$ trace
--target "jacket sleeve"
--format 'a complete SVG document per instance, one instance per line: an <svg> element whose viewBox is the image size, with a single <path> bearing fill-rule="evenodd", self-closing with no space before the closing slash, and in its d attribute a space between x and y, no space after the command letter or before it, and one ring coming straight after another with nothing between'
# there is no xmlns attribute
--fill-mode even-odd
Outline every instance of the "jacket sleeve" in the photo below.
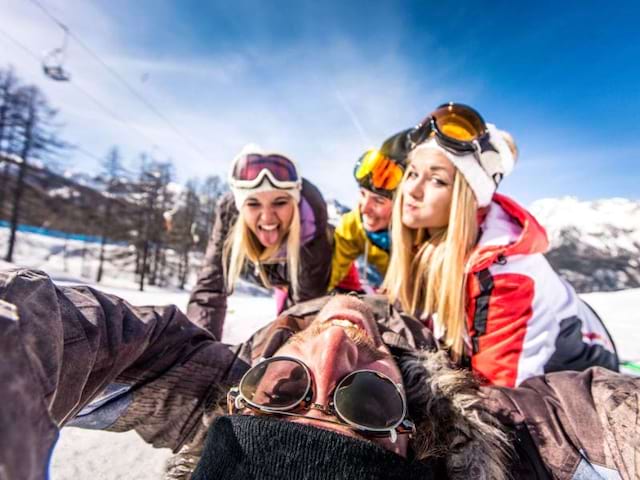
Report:
<svg viewBox="0 0 640 480"><path fill-rule="evenodd" d="M312 239L300 247L300 268L298 292L293 298L296 303L320 297L326 294L331 272L331 259L333 243L333 236L328 221L327 207L323 197L318 189L305 179L302 193L312 207L315 221L315 233Z"/></svg>
<svg viewBox="0 0 640 480"><path fill-rule="evenodd" d="M118 431L134 429L148 442L157 447L167 447L176 450L206 429L203 422L205 412L211 412L218 400L224 385L234 380L237 347L229 347L214 340L211 335L194 325L175 307L133 307L116 297L85 287L56 287L44 273L25 270L0 271L0 347L3 357L0 367L0 380L3 386L0 390L0 470L6 478L33 479L45 478L48 459L60 426L71 425Z"/></svg>
<svg viewBox="0 0 640 480"><path fill-rule="evenodd" d="M512 474L514 478L555 478L565 480L580 478L640 478L640 466L637 461L637 453L640 446L640 430L637 423L640 413L638 394L640 390L640 378L620 374L596 366L581 372L558 372L528 379L517 388L485 388L484 405L498 418L505 428L512 429L519 439L515 444L518 453ZM530 471L544 469L546 474L535 476Z"/></svg>
<svg viewBox="0 0 640 480"><path fill-rule="evenodd" d="M187 309L187 315L191 321L212 333L216 339L221 339L226 312L228 294L225 283L223 263L223 251L224 243L237 216L237 211L233 202L232 194L228 193L221 198L217 205L215 217L210 240L209 240L203 264L198 276L197 282L191 292Z"/></svg>
<svg viewBox="0 0 640 480"><path fill-rule="evenodd" d="M469 295L470 301L467 318L473 351L471 361L473 370L492 384L512 387L533 376L560 370L572 370L581 371L592 366L600 366L617 370L617 357L613 348L608 346L606 330L597 318L590 322L587 316L587 311L571 286L562 281L549 265L542 255L527 255L498 264L473 274ZM595 332L602 332L601 336L596 338Z"/></svg>
<svg viewBox="0 0 640 480"><path fill-rule="evenodd" d="M358 236L356 219L354 217L360 212L356 209L345 214L341 217L340 222L336 228L334 234L334 246L331 267L331 277L328 289L330 291L334 289L346 275L351 265L363 253L363 246Z"/></svg>

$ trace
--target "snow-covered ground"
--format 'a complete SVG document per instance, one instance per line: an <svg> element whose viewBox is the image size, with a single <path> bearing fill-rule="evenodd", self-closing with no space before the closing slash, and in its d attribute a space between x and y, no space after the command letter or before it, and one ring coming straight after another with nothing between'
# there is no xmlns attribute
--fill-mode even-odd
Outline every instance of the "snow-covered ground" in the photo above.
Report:
<svg viewBox="0 0 640 480"><path fill-rule="evenodd" d="M164 464L171 453L167 450L155 449L146 444L134 433L111 433L73 428L62 429L52 460L51 475L52 480L101 479L131 479L148 480L161 478ZM60 246L63 240L46 238L31 234L21 234L16 257L16 264L43 269L58 282L64 284L89 283L105 291L119 295L135 305L151 305L174 304L183 309L186 305L189 293L176 289L164 289L147 286L144 292L139 292L133 276L124 269L118 272L111 270L105 282L98 285L91 283L95 270L95 256L81 255L82 249L68 241L65 249ZM640 289L607 293L594 293L583 295L584 299L601 314L617 345L621 358L640 362ZM275 316L275 303L272 298L241 293L230 296L223 340L230 343L240 342ZM0 251L6 249L6 229L0 229Z"/></svg>
<svg viewBox="0 0 640 480"><path fill-rule="evenodd" d="M54 453L50 471L52 480L74 480L81 479L114 480L128 479L149 480L161 478L165 462L172 453L167 449L156 449L143 442L135 432L113 433L73 428L63 428ZM275 301L269 297L258 297L245 294L237 294L230 297L224 330L223 341L230 343L236 343L244 340L260 327L275 317ZM117 286L111 286L108 282L95 287L124 298L134 305L153 305L174 304L185 309L189 292L148 287L145 292L139 292L133 284L128 288L119 281ZM67 279L58 283L67 284L79 283ZM55 270L51 276L56 279Z"/></svg>

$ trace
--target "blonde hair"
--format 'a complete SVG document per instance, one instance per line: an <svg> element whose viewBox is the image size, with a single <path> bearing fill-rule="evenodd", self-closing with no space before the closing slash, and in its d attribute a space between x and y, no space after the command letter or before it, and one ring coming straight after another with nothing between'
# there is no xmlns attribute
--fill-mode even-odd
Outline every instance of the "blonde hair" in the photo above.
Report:
<svg viewBox="0 0 640 480"><path fill-rule="evenodd" d="M293 215L287 233L281 242L274 246L264 247L248 226L241 210L224 243L223 256L224 275L228 292L232 293L236 282L240 276L246 261L252 262L264 286L269 288L272 286L263 267L264 263L275 262L282 260L276 257L283 243L286 242L286 262L290 284L295 297L298 291L298 285L300 258L301 229L299 208L296 202L291 198L293 206Z"/></svg>
<svg viewBox="0 0 640 480"><path fill-rule="evenodd" d="M402 224L403 193L400 188L395 200L392 215L391 238L392 249L390 261L383 287L392 302L399 301L403 310L417 316L425 314L437 314L437 320L446 330L444 339L445 344L454 360L460 360L464 354L464 337L466 333L466 262L477 240L478 231L477 214L477 206L474 194L463 176L456 171L453 187L448 226L430 233L424 228L413 229ZM404 182L410 169L406 169Z"/></svg>

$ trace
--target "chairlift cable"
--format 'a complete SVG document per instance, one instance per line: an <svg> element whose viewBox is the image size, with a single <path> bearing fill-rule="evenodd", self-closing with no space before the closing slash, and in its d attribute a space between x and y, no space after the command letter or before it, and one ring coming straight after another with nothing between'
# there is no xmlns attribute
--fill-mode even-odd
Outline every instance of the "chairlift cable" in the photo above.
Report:
<svg viewBox="0 0 640 480"><path fill-rule="evenodd" d="M156 107L136 90L136 89L114 69L105 62L83 41L56 17L52 14L41 4L39 0L31 0L31 2L44 12L49 18L61 28L65 29L69 36L72 38L104 68L115 78L134 96L167 125L176 134L180 137L197 153L206 161L209 157L196 145L194 141L185 134L165 115Z"/></svg>
<svg viewBox="0 0 640 480"><path fill-rule="evenodd" d="M77 82L71 81L69 83L72 85L85 96L90 99L93 103L116 121L136 131L138 134L152 145L158 145L155 141L137 127L116 113L82 87ZM40 56L29 48L2 29L0 27L0 33L21 49L30 55L38 62L40 62ZM97 155L91 154L92 157L99 158Z"/></svg>

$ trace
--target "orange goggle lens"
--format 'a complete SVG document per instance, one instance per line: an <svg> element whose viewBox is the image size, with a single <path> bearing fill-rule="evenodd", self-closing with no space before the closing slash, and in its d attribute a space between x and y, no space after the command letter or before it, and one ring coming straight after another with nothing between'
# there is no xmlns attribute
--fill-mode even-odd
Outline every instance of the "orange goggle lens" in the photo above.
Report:
<svg viewBox="0 0 640 480"><path fill-rule="evenodd" d="M437 127L443 135L457 141L469 142L482 136L486 131L486 126L481 116L473 109L464 105L458 104L446 104L435 110L431 115Z"/></svg>
<svg viewBox="0 0 640 480"><path fill-rule="evenodd" d="M368 180L372 186L378 189L389 190L395 190L401 181L403 174L402 168L394 161L390 159L376 150L370 150L362 156L356 168L355 176L358 181L362 182L369 177Z"/></svg>

